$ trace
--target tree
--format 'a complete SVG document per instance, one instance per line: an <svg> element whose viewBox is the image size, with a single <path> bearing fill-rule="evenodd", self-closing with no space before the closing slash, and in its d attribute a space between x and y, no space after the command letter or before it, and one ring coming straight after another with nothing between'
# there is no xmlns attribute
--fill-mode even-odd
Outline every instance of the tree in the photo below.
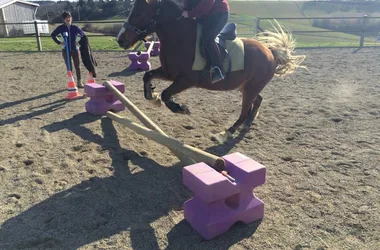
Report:
<svg viewBox="0 0 380 250"><path fill-rule="evenodd" d="M87 6L91 8L95 8L95 4L93 0L88 0L87 2Z"/></svg>
<svg viewBox="0 0 380 250"><path fill-rule="evenodd" d="M66 5L64 9L70 12L73 12L74 10L74 8L72 4L70 4L72 3L68 1L67 0Z"/></svg>

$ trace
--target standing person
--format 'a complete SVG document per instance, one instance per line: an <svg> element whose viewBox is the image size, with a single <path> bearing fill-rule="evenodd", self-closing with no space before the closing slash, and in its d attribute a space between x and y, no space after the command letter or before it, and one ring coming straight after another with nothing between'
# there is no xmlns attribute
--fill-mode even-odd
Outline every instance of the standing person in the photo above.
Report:
<svg viewBox="0 0 380 250"><path fill-rule="evenodd" d="M224 79L222 71L222 63L219 57L219 49L214 41L216 37L224 27L226 25L229 18L230 12L229 13L230 8L227 0L184 0L184 10L181 15L186 18L196 18L203 26L202 39L201 46L205 49L207 57L211 62L211 67L210 71L213 83Z"/></svg>
<svg viewBox="0 0 380 250"><path fill-rule="evenodd" d="M77 85L80 89L84 87L81 77L80 62L79 56L80 52L79 51L79 47L76 41L79 34L80 38L86 34L77 26L72 23L72 15L66 11L62 13L62 18L64 23L58 26L51 34L51 36L55 43L62 46L62 55L65 61L66 67L68 67L67 62L67 57L65 47L65 41L62 42L57 39L57 35L60 34L63 38L63 33L66 32L68 33L68 46L70 53L70 64L72 68L72 62L71 57L73 60L76 73L77 77Z"/></svg>

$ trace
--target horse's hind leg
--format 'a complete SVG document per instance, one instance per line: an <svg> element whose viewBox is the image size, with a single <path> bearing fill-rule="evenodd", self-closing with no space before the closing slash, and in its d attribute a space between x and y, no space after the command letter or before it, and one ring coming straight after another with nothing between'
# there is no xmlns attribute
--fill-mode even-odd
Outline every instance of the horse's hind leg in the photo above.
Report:
<svg viewBox="0 0 380 250"><path fill-rule="evenodd" d="M262 98L259 94L256 99L250 108L249 111L247 119L244 122L244 131L248 131L252 124L254 120L258 116L260 105L261 107L262 99Z"/></svg>
<svg viewBox="0 0 380 250"><path fill-rule="evenodd" d="M251 91L247 91L251 88L245 87L242 92L243 96L241 113L238 119L229 129L214 136L214 140L215 138L219 143L223 143L227 141L227 139L231 138L232 136L235 132L248 118L250 114L250 111L253 110L252 107L253 103L258 96L259 92L257 91L256 93Z"/></svg>

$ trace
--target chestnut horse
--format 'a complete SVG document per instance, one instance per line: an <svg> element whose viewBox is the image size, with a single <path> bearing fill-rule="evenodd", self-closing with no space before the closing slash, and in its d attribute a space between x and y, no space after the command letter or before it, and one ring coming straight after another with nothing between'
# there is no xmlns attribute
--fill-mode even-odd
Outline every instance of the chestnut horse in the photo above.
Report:
<svg viewBox="0 0 380 250"><path fill-rule="evenodd" d="M187 89L194 87L218 91L227 91L239 89L242 94L242 104L241 113L237 121L225 131L218 134L216 138L220 142L225 142L244 123L245 128L249 129L258 111L262 98L259 94L269 81L274 77L293 73L299 67L305 56L296 56L291 53L294 48L294 41L289 32L284 32L283 28L276 22L275 31L268 31L257 34L255 38L241 38L244 45L244 69L230 72L225 79L216 83L212 83L210 77L201 77L204 71L196 71L192 70L196 46L197 23L196 19L182 18L182 8L173 0L136 0L132 9L130 15L117 36L117 41L121 47L127 49L154 32L158 35L160 43L160 57L161 66L156 69L146 72L143 78L144 86L144 94L146 99L160 102L158 94L154 92L151 83L153 79L172 81L171 85L162 92L161 99L170 110L175 113L190 113L185 105L180 105L174 101L173 96Z"/></svg>

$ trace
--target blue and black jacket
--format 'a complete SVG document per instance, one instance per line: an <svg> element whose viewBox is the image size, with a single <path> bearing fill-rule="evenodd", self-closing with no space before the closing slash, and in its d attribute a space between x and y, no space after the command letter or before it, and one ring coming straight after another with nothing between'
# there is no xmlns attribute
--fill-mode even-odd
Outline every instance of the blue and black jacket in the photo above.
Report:
<svg viewBox="0 0 380 250"><path fill-rule="evenodd" d="M68 37L70 51L74 51L77 50L76 40L78 36L83 37L85 34L79 27L73 24L72 24L69 26L66 25L66 24L62 24L58 26L51 34L52 39L59 45L62 42L57 39L57 37L59 33L62 37L63 39L63 34L64 32L68 32L69 36Z"/></svg>

